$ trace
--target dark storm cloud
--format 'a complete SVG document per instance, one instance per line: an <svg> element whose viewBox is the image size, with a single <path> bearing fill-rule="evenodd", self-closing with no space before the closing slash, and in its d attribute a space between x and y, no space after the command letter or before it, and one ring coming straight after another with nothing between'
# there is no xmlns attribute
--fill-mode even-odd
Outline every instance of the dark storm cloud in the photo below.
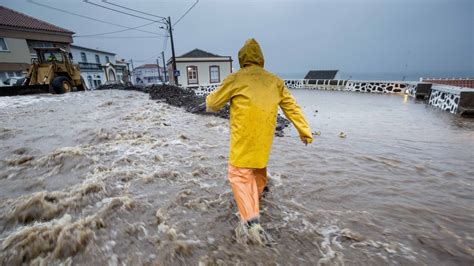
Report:
<svg viewBox="0 0 474 266"><path fill-rule="evenodd" d="M399 72L403 70L416 71L474 72L474 1L452 0L411 0L297 1L210 1L202 0L174 29L177 56L195 48L199 48L216 54L229 55L236 59L238 50L247 38L254 37L260 42L265 55L267 68L278 73L289 73L304 72L308 69L340 69L350 72ZM163 49L163 39L134 39L148 34L140 32L123 32L105 36L131 37L127 39L91 38L76 38L74 42L80 45L112 51L127 59L133 58L137 64L146 58L150 63ZM34 5L25 1L6 1L1 4L74 31L79 35L99 33L117 30L121 28L84 19ZM79 1L37 0L43 3L86 15L130 26L145 25L146 21L98 8ZM171 17L174 21L195 1L112 1L117 3L152 13ZM157 23L143 28L150 31L162 31ZM168 43L166 52L169 58L170 47Z"/></svg>

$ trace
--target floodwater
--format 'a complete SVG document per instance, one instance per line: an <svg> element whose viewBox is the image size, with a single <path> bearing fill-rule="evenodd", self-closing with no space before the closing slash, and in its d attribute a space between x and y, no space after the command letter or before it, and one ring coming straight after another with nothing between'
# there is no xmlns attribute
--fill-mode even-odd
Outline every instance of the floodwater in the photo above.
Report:
<svg viewBox="0 0 474 266"><path fill-rule="evenodd" d="M147 94L130 91L101 91L0 98L0 263L4 265L33 264L164 265L287 264L302 265L472 265L474 261L474 169L474 120L463 119L402 96L320 91L293 90L294 95L301 104L313 130L318 132L313 144L306 147L299 141L294 130L288 130L285 137L275 139L269 166L271 193L262 202L262 223L275 241L270 248L238 243L233 232L239 222L226 176L229 133L227 120L214 117L189 114L178 108L150 100Z"/></svg>

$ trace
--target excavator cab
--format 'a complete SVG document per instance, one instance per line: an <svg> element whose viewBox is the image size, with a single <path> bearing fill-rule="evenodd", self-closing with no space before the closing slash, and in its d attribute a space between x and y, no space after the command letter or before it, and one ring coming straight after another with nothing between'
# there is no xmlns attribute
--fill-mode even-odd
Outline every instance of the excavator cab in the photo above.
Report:
<svg viewBox="0 0 474 266"><path fill-rule="evenodd" d="M62 63L65 61L63 57L64 53L62 51L48 50L39 50L37 51L38 61L41 63L45 63L54 62Z"/></svg>
<svg viewBox="0 0 474 266"><path fill-rule="evenodd" d="M36 54L36 59L32 65L32 70L29 74L30 85L46 84L50 85L50 92L55 93L63 93L70 92L75 87L81 90L83 87L78 66L73 66L69 58L68 52L60 48L35 48Z"/></svg>

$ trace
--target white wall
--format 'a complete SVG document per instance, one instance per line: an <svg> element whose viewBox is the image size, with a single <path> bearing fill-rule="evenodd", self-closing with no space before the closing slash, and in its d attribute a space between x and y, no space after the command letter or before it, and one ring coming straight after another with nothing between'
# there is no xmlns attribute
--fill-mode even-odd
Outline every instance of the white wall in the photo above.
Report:
<svg viewBox="0 0 474 266"><path fill-rule="evenodd" d="M192 85L188 85L187 72L187 66L197 66L198 74L198 79L199 85L207 85L211 84L210 79L209 67L213 65L219 66L220 76L220 83L231 73L231 66L230 62L217 61L207 62L181 62L177 61L177 68L180 72L180 76L178 78L178 83L183 86L194 86Z"/></svg>
<svg viewBox="0 0 474 266"><path fill-rule="evenodd" d="M85 52L87 59L87 63L91 63L96 64L95 55L99 55L100 63L103 66L107 63L105 56L109 56L109 60L112 64L116 64L115 55L101 52L97 51L91 51L86 49L82 49L77 47L71 46L71 52L73 56L73 62L77 64L78 62L84 63L81 56L81 52ZM94 90L100 85L98 84L102 85L106 84L107 80L104 71L103 67L100 70L93 70L81 69L81 76L86 83L88 88ZM89 78L90 77L92 78L92 83Z"/></svg>
<svg viewBox="0 0 474 266"><path fill-rule="evenodd" d="M87 59L87 63L96 63L95 55L99 55L101 65L105 65L107 62L105 57L108 56L111 63L115 64L116 60L115 59L115 55L111 54L104 53L96 51L92 51L71 46L71 52L73 55L73 62L78 63L83 61L81 56L81 52L85 52Z"/></svg>
<svg viewBox="0 0 474 266"><path fill-rule="evenodd" d="M99 85L99 80L100 82L100 84L103 85L106 83L106 79L105 74L104 72L89 72L81 71L81 76L86 83L87 84L87 88L92 90L96 89ZM92 78L92 82L90 81L89 76Z"/></svg>

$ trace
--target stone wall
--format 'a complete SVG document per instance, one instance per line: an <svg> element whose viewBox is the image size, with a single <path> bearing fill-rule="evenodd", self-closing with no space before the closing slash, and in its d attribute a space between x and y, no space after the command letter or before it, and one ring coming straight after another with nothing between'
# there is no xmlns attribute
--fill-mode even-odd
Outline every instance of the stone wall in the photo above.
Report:
<svg viewBox="0 0 474 266"><path fill-rule="evenodd" d="M455 114L457 113L458 105L460 98L460 93L455 90L448 90L447 88L443 88L439 86L433 86L429 100L429 104L436 107L449 112Z"/></svg>
<svg viewBox="0 0 474 266"><path fill-rule="evenodd" d="M379 93L397 93L404 94L408 90L413 90L417 84L412 82L382 81L363 81L341 80L316 80L294 79L285 80L285 84L288 88L293 89L303 88L305 89L328 90L332 90L349 91L356 92Z"/></svg>
<svg viewBox="0 0 474 266"><path fill-rule="evenodd" d="M399 93L404 94L411 85L407 83L397 82L375 82L369 81L371 82L365 81L348 81L347 85L345 90L350 91L358 92L381 93Z"/></svg>
<svg viewBox="0 0 474 266"><path fill-rule="evenodd" d="M221 84L212 84L208 85L203 85L196 87L191 87L193 88L196 95L200 96L209 94L218 88Z"/></svg>
<svg viewBox="0 0 474 266"><path fill-rule="evenodd" d="M382 93L408 95L421 99L427 99L429 96L428 104L449 112L455 114L474 113L474 90L470 89L451 86L437 85L432 85L429 83L382 81L362 81L340 80L316 80L294 79L285 80L285 85L290 89L328 90L339 91L346 91L368 93ZM193 89L197 95L207 95L218 88L221 84L214 84L195 87L188 87Z"/></svg>
<svg viewBox="0 0 474 266"><path fill-rule="evenodd" d="M320 90L343 91L374 93L392 93L405 94L407 90L412 90L416 87L416 83L404 82L380 81L365 81L331 80L318 80L296 79L287 79L285 82L285 86L290 89L303 89ZM209 84L211 85L190 86L190 88L194 89L197 95L203 95L208 94L219 87L221 84Z"/></svg>
<svg viewBox="0 0 474 266"><path fill-rule="evenodd" d="M429 99L428 104L432 105L436 107L454 114L458 114L462 116L474 116L474 89L466 88L462 88L454 86L440 85L433 85L431 89L431 94Z"/></svg>

